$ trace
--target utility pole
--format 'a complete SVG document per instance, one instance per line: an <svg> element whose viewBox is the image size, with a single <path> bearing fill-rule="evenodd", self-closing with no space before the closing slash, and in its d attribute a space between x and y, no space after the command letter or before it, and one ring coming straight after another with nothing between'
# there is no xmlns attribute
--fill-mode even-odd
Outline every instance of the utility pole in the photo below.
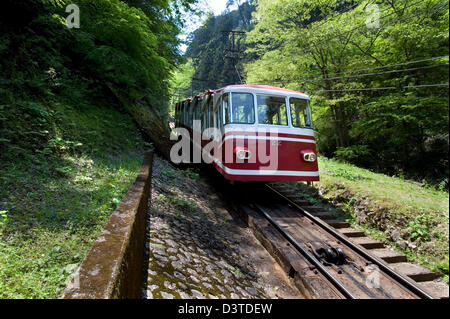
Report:
<svg viewBox="0 0 450 319"><path fill-rule="evenodd" d="M230 40L230 48L224 50L224 58L231 60L231 61L234 66L235 70L240 82L242 83L242 80L238 70L237 67L238 62L243 59L245 53L241 50L240 45L239 37L246 33L244 31L226 30L225 30L221 33L228 35L228 36Z"/></svg>

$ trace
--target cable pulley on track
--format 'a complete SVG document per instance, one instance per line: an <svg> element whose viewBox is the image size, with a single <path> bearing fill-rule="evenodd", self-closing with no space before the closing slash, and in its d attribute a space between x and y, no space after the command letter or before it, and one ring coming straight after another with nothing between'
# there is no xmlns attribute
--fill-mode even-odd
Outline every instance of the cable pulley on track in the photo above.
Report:
<svg viewBox="0 0 450 319"><path fill-rule="evenodd" d="M342 265L346 263L347 256L346 256L344 252L341 248L327 247L325 248L323 247L316 250L315 249L315 253L319 259L326 261L328 263L336 265Z"/></svg>

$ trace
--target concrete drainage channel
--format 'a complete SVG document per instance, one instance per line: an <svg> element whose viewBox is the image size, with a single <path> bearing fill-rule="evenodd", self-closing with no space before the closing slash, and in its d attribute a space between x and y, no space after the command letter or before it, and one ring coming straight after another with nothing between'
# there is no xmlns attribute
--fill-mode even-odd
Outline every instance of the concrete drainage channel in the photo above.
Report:
<svg viewBox="0 0 450 319"><path fill-rule="evenodd" d="M93 245L76 272L71 278L70 282L66 288L62 298L69 299L134 299L142 298L142 283L146 278L142 270L146 267L145 248L148 207L152 174L153 151L146 155L139 174L137 178L109 220L103 231Z"/></svg>

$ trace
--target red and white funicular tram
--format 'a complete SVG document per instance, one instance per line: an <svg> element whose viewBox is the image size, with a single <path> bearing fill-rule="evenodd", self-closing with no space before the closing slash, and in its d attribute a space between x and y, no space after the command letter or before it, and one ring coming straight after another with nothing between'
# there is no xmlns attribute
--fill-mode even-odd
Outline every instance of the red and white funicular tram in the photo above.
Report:
<svg viewBox="0 0 450 319"><path fill-rule="evenodd" d="M181 161L186 162L192 161L196 163L204 162L211 163L227 180L250 181L319 181L319 175L314 134L311 124L311 116L308 96L296 91L268 86L254 85L231 85L216 90L212 90L176 104L175 131L182 135L187 136L190 144L187 158Z"/></svg>

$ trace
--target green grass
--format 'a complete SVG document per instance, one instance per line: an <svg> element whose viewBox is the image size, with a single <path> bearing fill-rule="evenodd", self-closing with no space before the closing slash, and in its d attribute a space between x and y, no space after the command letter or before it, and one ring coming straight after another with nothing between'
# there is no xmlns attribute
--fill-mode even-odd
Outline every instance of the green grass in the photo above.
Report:
<svg viewBox="0 0 450 319"><path fill-rule="evenodd" d="M449 193L429 186L421 186L414 182L373 172L345 163L320 157L319 164L321 182L314 184L320 191L322 197L334 201L348 214L353 225L362 229L373 238L383 240L407 256L410 261L416 262L428 268L442 273L444 279L448 279L449 243ZM355 215L355 206L361 207L374 213L364 223L359 223ZM386 234L388 229L397 228L403 236L399 240L394 240Z"/></svg>
<svg viewBox="0 0 450 319"><path fill-rule="evenodd" d="M321 184L342 183L352 192L356 194L370 196L371 200L376 204L382 204L394 208L400 213L406 213L414 211L421 211L435 215L446 216L448 221L449 205L449 193L430 187L422 187L411 181L404 180L397 177L391 177L383 174L375 173L365 169L359 168L353 165L320 157L319 162L321 173Z"/></svg>
<svg viewBox="0 0 450 319"><path fill-rule="evenodd" d="M137 128L127 115L111 108L99 105L72 106L50 102L42 103L25 102L17 105L1 105L0 110L0 133L2 137L0 144L0 216L0 298L55 298L61 295L68 277L80 263L112 213L138 174L143 158L144 143Z"/></svg>

